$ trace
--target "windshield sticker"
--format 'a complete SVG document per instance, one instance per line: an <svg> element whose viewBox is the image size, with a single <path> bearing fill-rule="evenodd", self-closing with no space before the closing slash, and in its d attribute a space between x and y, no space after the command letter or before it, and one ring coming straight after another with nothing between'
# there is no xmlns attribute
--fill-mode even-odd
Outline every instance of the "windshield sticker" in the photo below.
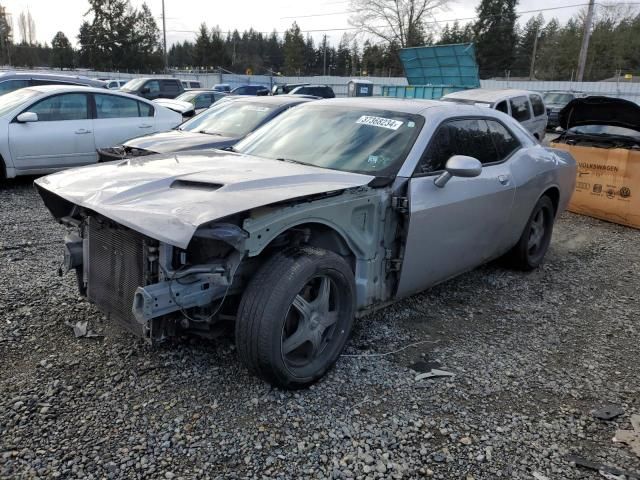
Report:
<svg viewBox="0 0 640 480"><path fill-rule="evenodd" d="M407 123L407 127L410 128L414 128L415 126L415 122L411 121L410 121Z"/></svg>
<svg viewBox="0 0 640 480"><path fill-rule="evenodd" d="M367 162L371 165L376 165L378 162L378 158L380 157L373 155L369 155Z"/></svg>
<svg viewBox="0 0 640 480"><path fill-rule="evenodd" d="M392 130L397 130L404 122L391 119L381 117L371 116L365 116L360 117L356 122L358 124L368 125Z"/></svg>

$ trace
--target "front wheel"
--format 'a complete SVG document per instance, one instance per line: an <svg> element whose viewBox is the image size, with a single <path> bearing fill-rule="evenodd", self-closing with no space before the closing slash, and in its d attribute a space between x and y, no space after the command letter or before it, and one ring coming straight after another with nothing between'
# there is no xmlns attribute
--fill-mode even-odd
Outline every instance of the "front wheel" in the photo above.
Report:
<svg viewBox="0 0 640 480"><path fill-rule="evenodd" d="M507 258L511 266L524 270L532 270L538 267L542 262L550 244L554 222L555 210L551 199L545 195L540 198L535 206L518 242L514 248L507 254Z"/></svg>
<svg viewBox="0 0 640 480"><path fill-rule="evenodd" d="M252 372L275 386L291 389L305 387L321 378L335 362L344 348L352 327L355 305L355 280L350 267L342 257L330 251L307 246L290 248L276 254L262 266L246 288L239 307L236 323L236 345L240 358Z"/></svg>

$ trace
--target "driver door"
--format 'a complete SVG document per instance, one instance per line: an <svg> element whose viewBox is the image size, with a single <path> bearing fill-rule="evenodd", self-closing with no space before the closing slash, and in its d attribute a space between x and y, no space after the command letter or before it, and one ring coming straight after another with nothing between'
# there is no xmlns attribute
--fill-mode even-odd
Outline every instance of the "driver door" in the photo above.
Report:
<svg viewBox="0 0 640 480"><path fill-rule="evenodd" d="M418 292L486 262L507 248L508 239L505 234L515 196L515 188L507 158L518 148L519 143L501 123L492 120L491 125L484 119L467 119L452 119L440 125L423 155L408 188L409 223L397 297L403 297ZM468 178L454 177L442 188L436 186L433 181L443 172L446 161L454 155L465 155L477 158L483 165L482 172L478 177ZM494 135L508 135L515 143L511 144L512 151L499 151L494 140Z"/></svg>

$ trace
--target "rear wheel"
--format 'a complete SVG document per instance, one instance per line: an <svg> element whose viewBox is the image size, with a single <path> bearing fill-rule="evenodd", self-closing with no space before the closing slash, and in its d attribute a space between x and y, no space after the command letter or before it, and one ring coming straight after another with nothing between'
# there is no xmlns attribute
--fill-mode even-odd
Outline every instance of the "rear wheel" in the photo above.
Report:
<svg viewBox="0 0 640 480"><path fill-rule="evenodd" d="M510 264L514 267L524 270L531 270L537 268L542 262L550 243L554 223L555 211L553 204L550 198L545 195L540 198L534 208L529 219L517 244L509 253L507 257Z"/></svg>
<svg viewBox="0 0 640 480"><path fill-rule="evenodd" d="M355 298L355 281L351 269L342 257L332 252L312 247L293 247L275 255L263 265L248 285L240 303L236 324L236 344L240 358L253 373L276 386L293 389L307 386L321 378L335 362L345 346L353 322Z"/></svg>

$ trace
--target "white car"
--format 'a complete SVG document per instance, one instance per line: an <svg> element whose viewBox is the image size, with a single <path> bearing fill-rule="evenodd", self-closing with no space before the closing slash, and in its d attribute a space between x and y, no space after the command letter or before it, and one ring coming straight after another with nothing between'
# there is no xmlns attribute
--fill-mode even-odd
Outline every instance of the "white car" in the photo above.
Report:
<svg viewBox="0 0 640 480"><path fill-rule="evenodd" d="M21 175L44 174L67 168L98 162L97 149L120 144L132 138L146 134L169 130L182 122L182 115L144 99L124 93L95 88L76 86L47 85L20 89L0 97L0 177L11 178Z"/></svg>
<svg viewBox="0 0 640 480"><path fill-rule="evenodd" d="M127 80L108 79L110 80L105 80L108 89L114 90L118 90L119 89L126 84L128 80Z"/></svg>

